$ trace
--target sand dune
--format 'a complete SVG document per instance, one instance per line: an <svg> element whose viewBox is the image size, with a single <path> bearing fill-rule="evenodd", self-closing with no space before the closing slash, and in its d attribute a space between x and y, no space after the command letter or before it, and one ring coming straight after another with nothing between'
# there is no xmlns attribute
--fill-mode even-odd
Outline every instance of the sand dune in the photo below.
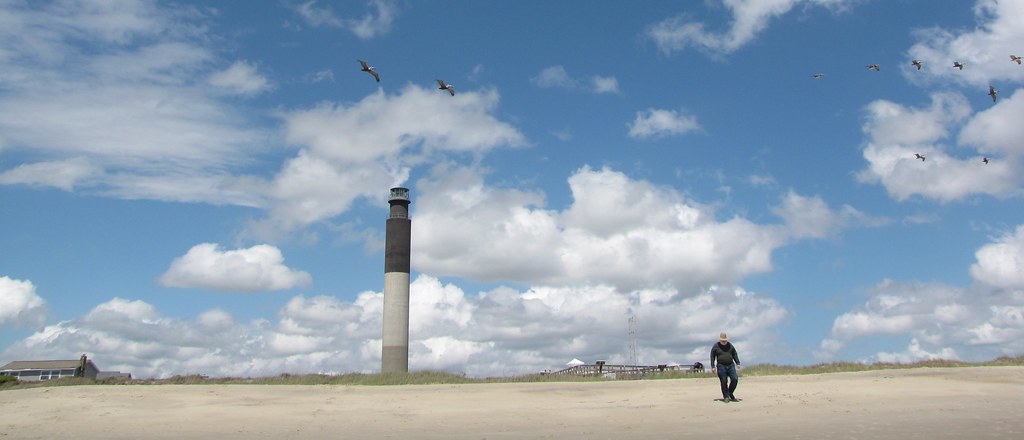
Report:
<svg viewBox="0 0 1024 440"><path fill-rule="evenodd" d="M1024 367L973 367L969 368L926 368L801 376L742 377L737 395L743 402L726 404L713 399L719 396L717 378L604 382L381 386L190 385L83 386L0 391L0 439L134 439L138 438L217 439L511 439L536 438L620 439L730 438L743 439L1024 439Z"/></svg>

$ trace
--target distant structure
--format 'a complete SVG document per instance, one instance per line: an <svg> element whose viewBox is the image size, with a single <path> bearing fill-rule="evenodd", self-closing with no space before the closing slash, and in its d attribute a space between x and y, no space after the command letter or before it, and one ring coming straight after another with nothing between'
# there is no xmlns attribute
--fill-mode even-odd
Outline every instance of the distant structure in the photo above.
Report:
<svg viewBox="0 0 1024 440"><path fill-rule="evenodd" d="M72 377L82 377L95 380L100 372L95 364L84 354L77 360L42 360L14 361L0 367L0 375L12 376L21 381L42 381Z"/></svg>
<svg viewBox="0 0 1024 440"><path fill-rule="evenodd" d="M116 371L99 371L96 377L96 380L131 380L132 378L131 373Z"/></svg>
<svg viewBox="0 0 1024 440"><path fill-rule="evenodd" d="M638 360L636 344L636 320L635 315L630 315L628 322L629 350L629 362L633 365L638 365Z"/></svg>
<svg viewBox="0 0 1024 440"><path fill-rule="evenodd" d="M591 364L587 364L575 359L568 364L566 368L556 371L543 373L554 375L565 375L589 377L602 377L616 379L633 379L669 371L678 371L686 373L704 373L705 369L701 363L697 362L691 365L666 364L652 365L627 365L609 364L604 360L598 360Z"/></svg>
<svg viewBox="0 0 1024 440"><path fill-rule="evenodd" d="M381 373L396 372L408 372L410 277L411 222L408 209L410 202L409 189L401 187L390 188L389 206L390 212L386 224L384 291L381 369Z"/></svg>

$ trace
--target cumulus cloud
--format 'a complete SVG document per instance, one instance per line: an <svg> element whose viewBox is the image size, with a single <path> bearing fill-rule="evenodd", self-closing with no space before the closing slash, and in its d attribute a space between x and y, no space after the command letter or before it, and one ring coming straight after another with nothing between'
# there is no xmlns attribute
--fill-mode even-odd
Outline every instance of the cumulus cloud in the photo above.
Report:
<svg viewBox="0 0 1024 440"><path fill-rule="evenodd" d="M0 143L8 157L32 159L0 172L0 183L42 185L69 190L82 189L116 197L259 205L259 196L253 196L251 179L231 175L251 163L246 159L263 144L266 134L250 125L215 93L216 86L194 80L212 75L216 57L200 23L206 18L197 10L165 9L151 2L121 2L92 8L69 8L59 4L18 4L4 9L10 18L0 29L0 70L4 71L4 86L0 92ZM90 44L95 48L84 54L77 45ZM189 24L180 18L188 13Z"/></svg>
<svg viewBox="0 0 1024 440"><path fill-rule="evenodd" d="M378 92L348 106L338 103L325 103L312 108L292 110L283 114L285 141L301 148L299 154L286 161L267 189L269 217L253 225L252 230L289 230L331 217L345 211L357 197L377 197L381 189L401 183L407 178L410 168L438 159L438 155L448 153L478 155L502 146L521 146L525 138L517 129L493 116L500 97L495 90L463 91L453 98L439 95L432 90L409 85L394 96Z"/></svg>
<svg viewBox="0 0 1024 440"><path fill-rule="evenodd" d="M1024 125L1018 123L1018 116L1024 112L1024 88L1006 94L993 106L977 113L965 124L959 135L958 144L972 148L976 148L979 153L990 156L998 161L1002 161L1012 167L1012 171L1018 171L1021 159L1024 155L1024 148L1020 141L1024 136Z"/></svg>
<svg viewBox="0 0 1024 440"><path fill-rule="evenodd" d="M772 208L772 212L783 219L790 237L797 238L824 238L835 235L844 228L859 226L864 227L875 227L889 224L893 222L889 218L870 216L848 205L844 205L838 210L833 209L819 196L810 197L800 195L791 189L782 199L780 204Z"/></svg>
<svg viewBox="0 0 1024 440"><path fill-rule="evenodd" d="M9 6L10 26L0 26L0 70L4 71L4 86L0 93L0 144L11 168L0 169L0 184L46 186L119 198L228 204L267 209L268 215L251 223L246 233L263 240L341 214L359 197L378 197L380 188L404 182L413 167L437 160L440 153L479 155L495 147L524 144L522 133L493 116L499 100L496 90L464 91L447 101L430 90L410 86L391 96L381 91L351 105L326 103L312 107L280 110L284 141L298 150L270 177L264 169L255 172L272 136L231 106L232 94L253 95L273 88L253 62L219 60L200 10L166 9L149 2L128 2L117 8L98 7L91 11L43 5ZM386 28L395 14L392 2L371 1L375 13L358 20L338 19L338 25L349 27L366 36ZM299 6L310 17L321 17L323 26L332 23L330 11L310 1ZM84 55L76 45L83 41L96 43L96 50ZM330 70L313 75L312 82L331 78Z"/></svg>
<svg viewBox="0 0 1024 440"><path fill-rule="evenodd" d="M169 287L206 289L219 291L240 292L247 292L290 289L309 286L313 280L308 273L292 269L284 265L284 257L279 249L270 245L258 245L248 248L222 251L217 244L203 243L192 247L184 256L176 258L165 273L159 279L161 284Z"/></svg>
<svg viewBox="0 0 1024 440"><path fill-rule="evenodd" d="M926 62L927 69L903 72L907 78L924 77L932 81L955 82L969 84L980 90L993 82L1024 82L1024 71L1017 64L1010 61L1009 54L1021 55L1020 43L1024 38L1024 29L1019 25L1024 19L1024 6L1017 0L978 0L974 8L977 25L972 29L950 29L935 27L917 30L914 34L918 42L908 50L908 57ZM963 70L952 69L952 61L961 61L965 66Z"/></svg>
<svg viewBox="0 0 1024 440"><path fill-rule="evenodd" d="M443 283L435 277L420 275L412 282L410 316L410 369L463 372L473 376L515 375L560 368L569 358L626 362L629 337L624 329L630 316L637 322L636 343L639 361L651 364L702 361L719 330L728 327L733 338L747 345L745 356L750 362L770 354L762 348L775 337L773 329L788 317L788 311L777 302L737 287L714 287L684 298L671 289L647 289L626 293L607 286L536 287L523 291L502 287L469 296L457 285ZM362 292L350 303L330 296L294 297L271 319L257 319L248 323L238 322L222 309L206 310L193 319L163 316L154 306L142 301L116 298L97 306L83 317L50 325L0 352L6 358L64 358L70 353L87 353L105 370L130 371L134 377L159 377L197 373L219 376L250 377L282 374L369 372L379 371L382 293Z"/></svg>
<svg viewBox="0 0 1024 440"><path fill-rule="evenodd" d="M683 51L691 47L714 55L725 55L733 52L748 43L767 27L771 20L785 14L799 4L812 5L821 5L839 9L851 3L851 0L722 0L723 5L728 8L732 16L732 21L728 30L724 32L717 32L706 29L704 23L692 21L685 15L671 17L648 27L645 33L663 53L670 54Z"/></svg>
<svg viewBox="0 0 1024 440"><path fill-rule="evenodd" d="M978 282L1001 289L1016 290L1024 290L1024 226L1018 226L1015 232L1004 236L995 242L986 245L979 249L975 254L977 262L971 266L970 271L973 278Z"/></svg>
<svg viewBox="0 0 1024 440"><path fill-rule="evenodd" d="M390 31L398 11L393 2L386 0L372 0L367 3L375 12L369 12L359 18L346 18L337 16L329 6L319 6L316 0L312 0L293 6L296 13L309 25L315 27L325 26L346 29L352 32L361 39L370 39Z"/></svg>
<svg viewBox="0 0 1024 440"><path fill-rule="evenodd" d="M761 225L740 217L718 220L712 207L687 198L674 189L631 178L608 168L597 170L584 166L567 179L574 201L562 210L547 208L543 194L513 189L487 187L479 170L443 168L433 177L419 181L412 245L416 269L427 273L489 281L506 280L536 285L606 284L625 291L653 285L670 285L682 292L695 292L712 285L733 285L747 276L772 270L771 253L795 239L824 237L850 225L870 224L870 219L850 207L834 212L819 199L791 194L779 212L787 224ZM792 211L813 205L817 218L799 221Z"/></svg>
<svg viewBox="0 0 1024 440"><path fill-rule="evenodd" d="M675 135L680 135L701 129L694 115L681 115L676 110L655 109L651 108L643 112L637 112L635 120L630 124L628 124L630 137L641 139L656 138Z"/></svg>
<svg viewBox="0 0 1024 440"><path fill-rule="evenodd" d="M3 275L0 279L0 326L9 325L42 325L46 312L46 301L36 293L36 287L31 281L14 279Z"/></svg>
<svg viewBox="0 0 1024 440"><path fill-rule="evenodd" d="M916 195L944 202L959 200L972 194L986 194L1002 197L1019 194L1023 180L1020 173L1024 148L1009 139L1024 130L1014 121L1024 102L1024 92L1016 92L1008 99L1001 100L990 109L973 115L966 99L959 93L933 93L931 106L927 108L910 108L884 99L868 104L864 132L869 136L862 153L869 166L857 174L861 182L882 184L893 199L902 201ZM959 149L946 144L960 127ZM984 156L991 156L992 162L986 165L981 162ZM922 154L927 159L919 161L914 154Z"/></svg>
<svg viewBox="0 0 1024 440"><path fill-rule="evenodd" d="M243 95L254 95L264 91L270 88L270 84L268 80L259 73L256 66L245 61L240 60L223 70L215 72L210 76L209 81L213 86L227 90L231 93Z"/></svg>
<svg viewBox="0 0 1024 440"><path fill-rule="evenodd" d="M981 247L976 254L977 260L969 270L977 282L976 288L969 289L937 283L902 282L887 279L867 291L869 298L866 303L840 315L835 319L829 337L821 342L819 356L823 359L843 358L842 354L847 346L858 340L868 340L877 345L887 342L909 341L904 351L878 351L864 359L868 361L903 362L937 358L975 360L984 360L1004 355L1015 355L1024 350L1024 282L1020 275L1024 244L1024 226L1017 226L1016 231Z"/></svg>

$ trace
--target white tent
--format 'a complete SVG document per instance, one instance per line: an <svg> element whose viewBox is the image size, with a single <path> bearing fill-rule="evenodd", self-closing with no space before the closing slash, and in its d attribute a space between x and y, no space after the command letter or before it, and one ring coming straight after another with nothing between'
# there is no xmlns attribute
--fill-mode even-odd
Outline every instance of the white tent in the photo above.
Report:
<svg viewBox="0 0 1024 440"><path fill-rule="evenodd" d="M581 365L585 365L585 362L582 361L578 359L575 358L566 364L567 366L572 367Z"/></svg>

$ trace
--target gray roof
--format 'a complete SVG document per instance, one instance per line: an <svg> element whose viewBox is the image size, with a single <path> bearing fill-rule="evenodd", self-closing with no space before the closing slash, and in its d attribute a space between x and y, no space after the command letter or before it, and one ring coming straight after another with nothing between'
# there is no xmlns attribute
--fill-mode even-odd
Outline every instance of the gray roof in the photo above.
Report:
<svg viewBox="0 0 1024 440"><path fill-rule="evenodd" d="M53 369L51 370L74 368L79 367L81 362L80 360L41 360L39 361L14 361L0 367L0 370L44 370ZM91 364L91 360L86 361Z"/></svg>

